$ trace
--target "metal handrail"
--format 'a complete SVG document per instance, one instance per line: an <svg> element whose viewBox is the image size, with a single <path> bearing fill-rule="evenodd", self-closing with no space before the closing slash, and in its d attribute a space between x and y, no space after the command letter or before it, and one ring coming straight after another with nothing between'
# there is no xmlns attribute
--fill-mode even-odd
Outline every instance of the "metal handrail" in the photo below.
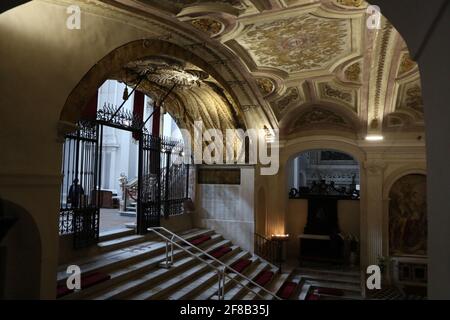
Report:
<svg viewBox="0 0 450 320"><path fill-rule="evenodd" d="M212 256L205 251L193 245L189 242L183 238L177 235L171 231L163 227L153 227L147 229L153 232L171 243L186 252L193 257L201 261L209 266L215 270L219 273L219 285L218 289L222 294L222 299L224 295L224 282L221 287L220 274L229 279L253 293L263 299L265 299L265 297L248 286L243 284L230 276L225 272L227 269L236 274L256 287L278 300L282 300L276 294L266 289L244 275L238 272L229 266L225 264L221 261ZM221 265L222 269L213 265L212 263L205 260L183 247L172 239L176 238L186 244L191 248L195 249L209 258ZM169 238L164 235L156 230L161 230L165 231L171 235L171 238ZM168 253L168 248L166 244L166 264L169 260ZM172 253L171 258L172 263L173 261L173 246L171 250ZM221 298L221 294L219 293L219 299Z"/></svg>

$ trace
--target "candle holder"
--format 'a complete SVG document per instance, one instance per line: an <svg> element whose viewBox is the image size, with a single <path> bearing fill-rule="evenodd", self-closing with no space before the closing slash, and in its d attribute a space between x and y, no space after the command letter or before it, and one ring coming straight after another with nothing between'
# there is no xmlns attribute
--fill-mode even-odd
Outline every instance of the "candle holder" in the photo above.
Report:
<svg viewBox="0 0 450 320"><path fill-rule="evenodd" d="M289 241L289 234L272 234L271 237L271 241L273 241L276 245L276 253L277 251L276 258L276 262L278 263L279 269L279 273L282 273L283 253L283 243L285 243L288 239Z"/></svg>

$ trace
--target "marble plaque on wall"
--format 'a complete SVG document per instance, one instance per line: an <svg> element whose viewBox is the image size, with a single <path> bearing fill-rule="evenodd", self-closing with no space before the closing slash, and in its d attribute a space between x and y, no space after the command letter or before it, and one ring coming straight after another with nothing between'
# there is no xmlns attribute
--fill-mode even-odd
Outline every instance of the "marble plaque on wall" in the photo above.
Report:
<svg viewBox="0 0 450 320"><path fill-rule="evenodd" d="M198 169L198 184L220 184L237 185L241 185L241 176L239 168L213 168L209 169L203 168Z"/></svg>

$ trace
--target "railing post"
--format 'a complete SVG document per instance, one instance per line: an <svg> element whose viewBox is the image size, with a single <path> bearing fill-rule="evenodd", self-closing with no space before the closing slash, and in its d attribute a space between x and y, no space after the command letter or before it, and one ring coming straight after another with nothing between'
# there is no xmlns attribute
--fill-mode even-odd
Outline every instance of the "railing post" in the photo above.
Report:
<svg viewBox="0 0 450 320"><path fill-rule="evenodd" d="M190 169L189 164L185 164L186 176L185 197L187 200L189 197L189 176L190 172L189 171Z"/></svg>
<svg viewBox="0 0 450 320"><path fill-rule="evenodd" d="M170 171L171 153L172 149L169 148L169 150L166 150L166 158L165 177L164 182L165 186L164 191L164 216L166 219L169 218L170 213L169 196L169 189L170 175Z"/></svg>
<svg viewBox="0 0 450 320"><path fill-rule="evenodd" d="M218 300L224 300L225 290L225 267L221 268L217 268L218 278Z"/></svg>

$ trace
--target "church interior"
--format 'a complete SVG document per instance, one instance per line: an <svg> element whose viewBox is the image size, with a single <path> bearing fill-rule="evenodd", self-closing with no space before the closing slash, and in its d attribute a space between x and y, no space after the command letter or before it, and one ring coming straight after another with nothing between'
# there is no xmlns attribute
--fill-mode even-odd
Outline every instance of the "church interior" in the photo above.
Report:
<svg viewBox="0 0 450 320"><path fill-rule="evenodd" d="M87 300L400 300L450 299L449 203L450 111L446 98L450 76L449 1L390 0L40 0L11 2L0 15L0 236L0 299ZM242 158L228 160L229 140L232 154L242 152ZM226 153L219 147L227 137ZM257 153L256 161L248 154Z"/></svg>

